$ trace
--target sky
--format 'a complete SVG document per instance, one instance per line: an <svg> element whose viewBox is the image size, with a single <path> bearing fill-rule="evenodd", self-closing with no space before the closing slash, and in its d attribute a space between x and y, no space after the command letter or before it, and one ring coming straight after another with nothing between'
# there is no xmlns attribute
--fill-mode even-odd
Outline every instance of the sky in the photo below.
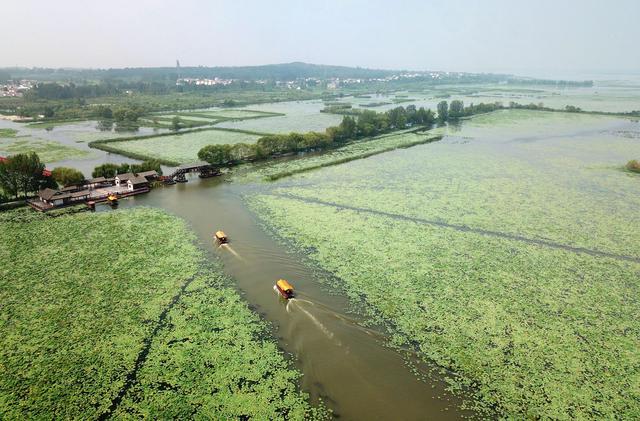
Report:
<svg viewBox="0 0 640 421"><path fill-rule="evenodd" d="M475 1L387 0L320 0L310 1L188 0L174 1L152 0L23 0L3 2L0 8L0 67L85 67L96 68L174 66L177 58L183 66L216 66L253 65L299 61L314 63L392 69L482 72L508 72L530 75L612 72L640 73L640 56L637 45L640 35L640 0L489 0Z"/></svg>

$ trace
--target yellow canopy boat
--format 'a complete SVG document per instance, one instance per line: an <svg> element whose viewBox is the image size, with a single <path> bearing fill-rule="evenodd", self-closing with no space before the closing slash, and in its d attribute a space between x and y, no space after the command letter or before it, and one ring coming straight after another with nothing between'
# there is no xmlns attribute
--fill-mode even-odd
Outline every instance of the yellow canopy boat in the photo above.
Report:
<svg viewBox="0 0 640 421"><path fill-rule="evenodd" d="M278 291L284 298L288 299L293 298L294 295L294 291L293 286L288 283L289 282L283 279L281 279L276 282L276 287Z"/></svg>
<svg viewBox="0 0 640 421"><path fill-rule="evenodd" d="M217 241L218 240L221 244L229 242L228 241L228 238L226 234L223 231L219 230L214 235Z"/></svg>

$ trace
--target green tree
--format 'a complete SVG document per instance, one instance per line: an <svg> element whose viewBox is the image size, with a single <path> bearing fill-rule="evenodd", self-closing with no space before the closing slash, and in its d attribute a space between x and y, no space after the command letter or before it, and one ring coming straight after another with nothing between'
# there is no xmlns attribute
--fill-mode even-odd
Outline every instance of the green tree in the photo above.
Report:
<svg viewBox="0 0 640 421"><path fill-rule="evenodd" d="M458 119L464 115L464 106L463 101L459 100L454 100L450 102L449 111L449 118L452 119Z"/></svg>
<svg viewBox="0 0 640 421"><path fill-rule="evenodd" d="M344 116L342 121L339 126L339 130L342 137L342 139L354 139L357 134L357 125L356 121L353 117L349 116Z"/></svg>
<svg viewBox="0 0 640 421"><path fill-rule="evenodd" d="M232 145L230 152L231 160L235 162L243 161L251 159L255 157L256 153L256 146L252 144L241 143L237 143Z"/></svg>
<svg viewBox="0 0 640 421"><path fill-rule="evenodd" d="M43 112L44 117L46 118L50 118L54 117L55 113L55 111L53 107L49 106L45 106Z"/></svg>
<svg viewBox="0 0 640 421"><path fill-rule="evenodd" d="M156 171L159 175L163 175L162 174L161 164L159 160L154 159L146 160L138 164L131 164L128 170L134 173L138 173L148 171ZM127 172L129 171L124 171Z"/></svg>
<svg viewBox="0 0 640 421"><path fill-rule="evenodd" d="M0 186L4 192L17 198L21 194L26 197L30 193L37 192L42 186L47 183L47 178L43 174L45 167L36 153L32 152L31 153L19 154L11 156L0 163Z"/></svg>
<svg viewBox="0 0 640 421"><path fill-rule="evenodd" d="M405 128L408 122L408 116L406 111L404 107L400 106L392 109L387 112L388 119L390 127L397 129L401 129Z"/></svg>
<svg viewBox="0 0 640 421"><path fill-rule="evenodd" d="M56 167L52 172L52 176L55 181L59 184L64 186L78 184L82 183L85 179L84 175L79 171L77 169L65 167Z"/></svg>
<svg viewBox="0 0 640 421"><path fill-rule="evenodd" d="M113 178L117 174L119 167L117 164L110 163L106 163L95 167L92 173L92 177L96 178L98 177Z"/></svg>
<svg viewBox="0 0 640 421"><path fill-rule="evenodd" d="M177 131L184 127L183 126L182 120L179 115L178 117L177 115L172 118L171 127L172 131Z"/></svg>
<svg viewBox="0 0 640 421"><path fill-rule="evenodd" d="M227 163L232 160L231 149L231 145L225 144L220 145L208 145L202 148L198 153L198 158L211 164L221 165Z"/></svg>
<svg viewBox="0 0 640 421"><path fill-rule="evenodd" d="M98 105L94 110L94 116L100 119L104 120L108 120L113 118L113 112L111 108L107 106L103 105Z"/></svg>
<svg viewBox="0 0 640 421"><path fill-rule="evenodd" d="M442 101L438 103L437 108L438 120L442 123L447 121L448 119L448 105L447 101Z"/></svg>

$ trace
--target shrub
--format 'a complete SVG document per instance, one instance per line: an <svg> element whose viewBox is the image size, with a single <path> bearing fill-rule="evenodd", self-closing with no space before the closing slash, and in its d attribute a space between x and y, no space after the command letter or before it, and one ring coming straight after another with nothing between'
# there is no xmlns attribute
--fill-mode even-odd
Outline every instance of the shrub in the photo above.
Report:
<svg viewBox="0 0 640 421"><path fill-rule="evenodd" d="M63 167L56 167L52 172L52 176L55 181L59 184L64 186L69 185L78 184L84 181L85 177L81 172L73 168Z"/></svg>
<svg viewBox="0 0 640 421"><path fill-rule="evenodd" d="M640 173L640 161L636 160L630 160L626 165L626 169L630 171Z"/></svg>

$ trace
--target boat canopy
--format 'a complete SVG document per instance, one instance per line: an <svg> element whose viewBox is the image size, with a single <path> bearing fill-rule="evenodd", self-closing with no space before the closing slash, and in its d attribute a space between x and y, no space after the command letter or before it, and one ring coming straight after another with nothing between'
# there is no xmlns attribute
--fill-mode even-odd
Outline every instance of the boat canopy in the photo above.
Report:
<svg viewBox="0 0 640 421"><path fill-rule="evenodd" d="M282 291L287 292L291 292L293 291L293 287L285 280L283 279L281 279L277 281L277 285Z"/></svg>
<svg viewBox="0 0 640 421"><path fill-rule="evenodd" d="M215 233L215 236L218 238L225 238L227 237L225 233L224 232L220 230Z"/></svg>

